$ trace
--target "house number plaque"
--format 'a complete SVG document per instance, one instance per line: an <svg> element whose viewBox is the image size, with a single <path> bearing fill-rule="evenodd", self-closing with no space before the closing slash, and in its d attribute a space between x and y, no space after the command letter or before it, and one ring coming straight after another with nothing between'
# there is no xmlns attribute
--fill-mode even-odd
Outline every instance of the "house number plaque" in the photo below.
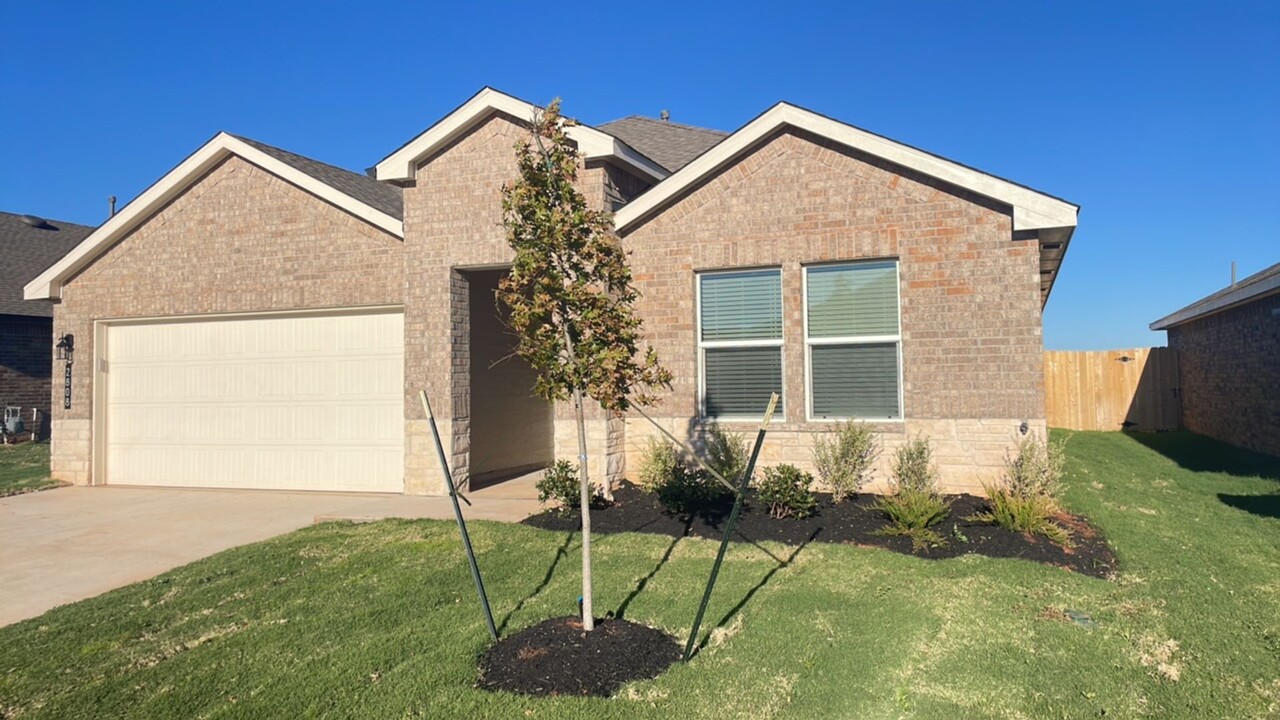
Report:
<svg viewBox="0 0 1280 720"><path fill-rule="evenodd" d="M72 366L69 362L65 364L64 373L64 409L71 409L72 385Z"/></svg>

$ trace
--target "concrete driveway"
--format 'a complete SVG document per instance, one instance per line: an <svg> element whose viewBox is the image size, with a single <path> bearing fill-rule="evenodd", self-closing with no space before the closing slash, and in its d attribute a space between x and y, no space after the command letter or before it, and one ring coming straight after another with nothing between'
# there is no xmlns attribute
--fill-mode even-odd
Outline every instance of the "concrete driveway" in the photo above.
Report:
<svg viewBox="0 0 1280 720"><path fill-rule="evenodd" d="M0 499L0 626L39 615L56 606L87 598L158 574L229 548L263 540L324 520L373 520L390 517L453 519L448 498L320 493L96 487L68 487ZM538 509L531 482L513 482L471 495L473 506L463 508L467 518L517 521Z"/></svg>

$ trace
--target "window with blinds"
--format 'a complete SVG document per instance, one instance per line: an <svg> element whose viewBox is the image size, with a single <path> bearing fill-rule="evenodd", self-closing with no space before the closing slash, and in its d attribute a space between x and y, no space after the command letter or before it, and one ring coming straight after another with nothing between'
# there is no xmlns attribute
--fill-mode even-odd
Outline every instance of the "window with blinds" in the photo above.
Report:
<svg viewBox="0 0 1280 720"><path fill-rule="evenodd" d="M698 336L701 370L702 410L706 417L756 417L762 414L772 392L782 393L782 306L780 269L700 273L698 277Z"/></svg>
<svg viewBox="0 0 1280 720"><path fill-rule="evenodd" d="M897 261L875 261L805 267L806 323L810 417L816 419L901 419L900 382L900 332Z"/></svg>

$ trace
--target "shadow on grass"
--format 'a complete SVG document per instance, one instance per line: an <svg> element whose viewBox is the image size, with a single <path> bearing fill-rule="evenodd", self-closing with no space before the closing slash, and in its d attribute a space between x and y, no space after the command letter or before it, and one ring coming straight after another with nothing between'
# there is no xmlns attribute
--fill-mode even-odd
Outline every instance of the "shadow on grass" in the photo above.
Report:
<svg viewBox="0 0 1280 720"><path fill-rule="evenodd" d="M1280 518L1280 494L1266 495L1236 495L1219 493L1218 498L1224 503L1232 507L1263 517Z"/></svg>
<svg viewBox="0 0 1280 720"><path fill-rule="evenodd" d="M686 523L684 532L673 538L658 562L649 573L640 579L632 591L618 607L614 613L615 618L624 619L626 611L634 599L638 597L652 579L669 560L677 544L683 537L687 536L692 525L692 518L688 518Z"/></svg>
<svg viewBox="0 0 1280 720"><path fill-rule="evenodd" d="M1196 472L1211 472L1243 477L1260 477L1267 480L1280 481L1280 458L1244 449L1189 431L1181 431L1162 433L1150 433L1126 431L1125 435L1140 444L1166 457L1185 469Z"/></svg>
<svg viewBox="0 0 1280 720"><path fill-rule="evenodd" d="M497 628L499 636L505 631L510 620L531 600L539 595L550 583L559 564L563 558L567 556L568 549L576 533L568 532L557 551L542 580L536 588L518 601L516 605L503 617Z"/></svg>
<svg viewBox="0 0 1280 720"><path fill-rule="evenodd" d="M768 551L754 541L739 535L775 560L775 566L771 569L745 594L743 598L727 611L713 627L705 632L696 644L694 655L699 654L709 640L714 629L722 628L751 601L754 596L771 581L774 576L780 571L791 565L802 551L816 538L821 529L816 529L802 543L794 547L790 553L784 558L779 558Z"/></svg>

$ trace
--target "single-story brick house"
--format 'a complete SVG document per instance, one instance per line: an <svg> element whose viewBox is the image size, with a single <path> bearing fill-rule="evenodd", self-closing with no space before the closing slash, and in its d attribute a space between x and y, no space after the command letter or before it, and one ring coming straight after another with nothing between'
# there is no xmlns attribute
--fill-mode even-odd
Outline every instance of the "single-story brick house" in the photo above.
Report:
<svg viewBox="0 0 1280 720"><path fill-rule="evenodd" d="M514 149L536 107L488 87L360 175L246 139L219 133L28 286L27 298L56 298L55 333L75 333L79 353L94 360L75 375L72 408L55 410L53 473L72 482L442 493L441 471L416 392L428 390L457 474L477 481L498 478L577 454L571 409L530 398L531 370L516 360L492 293L511 257L500 223L499 187L515 175ZM584 157L579 185L592 204L612 210L642 297L639 306L648 336L676 380L650 414L678 433L696 437L709 420L752 431L771 389L783 393L763 461L809 464L812 439L844 416L872 422L888 449L919 433L934 439L945 484L962 490L994 475L1019 432L1044 430L1041 312L1076 224L1078 206L786 103L779 103L730 134L638 117L568 131ZM624 478L653 429L640 419L608 417L597 409L588 416L594 477Z"/></svg>
<svg viewBox="0 0 1280 720"><path fill-rule="evenodd" d="M6 408L17 408L26 433L32 433L36 439L47 439L50 425L51 375L53 352L53 303L48 300L24 300L23 289L26 284L80 243L93 229L89 227L61 221L52 221L31 215L0 212L0 413Z"/></svg>
<svg viewBox="0 0 1280 720"><path fill-rule="evenodd" d="M1183 426L1188 429L1245 448L1280 456L1280 262L1151 323L1151 330L1167 330L1168 346L1177 352Z"/></svg>

